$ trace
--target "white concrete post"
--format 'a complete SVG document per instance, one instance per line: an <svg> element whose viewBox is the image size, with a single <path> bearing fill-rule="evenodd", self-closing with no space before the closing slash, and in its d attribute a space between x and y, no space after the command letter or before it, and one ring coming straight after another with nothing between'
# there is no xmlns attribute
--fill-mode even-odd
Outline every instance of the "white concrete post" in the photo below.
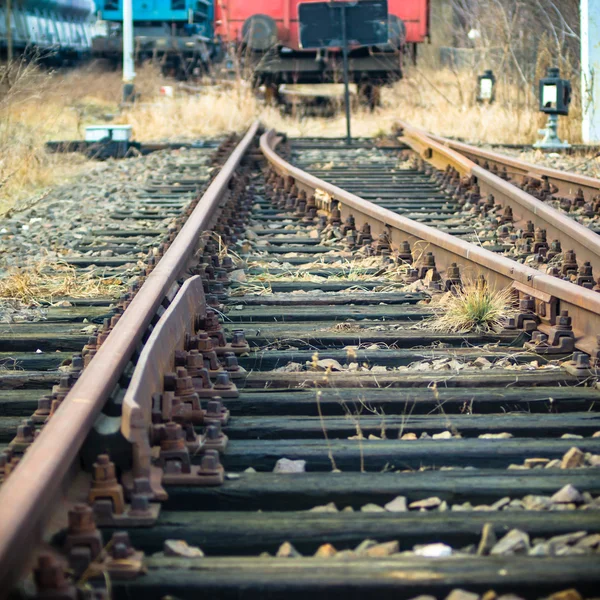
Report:
<svg viewBox="0 0 600 600"><path fill-rule="evenodd" d="M582 122L582 137L584 143L600 143L600 0L580 0L581 38L581 88L583 117Z"/></svg>
<svg viewBox="0 0 600 600"><path fill-rule="evenodd" d="M123 24L122 28L123 40L123 80L125 88L132 85L135 77L134 64L134 51L133 28L132 0L123 0ZM128 95L127 91L123 92Z"/></svg>

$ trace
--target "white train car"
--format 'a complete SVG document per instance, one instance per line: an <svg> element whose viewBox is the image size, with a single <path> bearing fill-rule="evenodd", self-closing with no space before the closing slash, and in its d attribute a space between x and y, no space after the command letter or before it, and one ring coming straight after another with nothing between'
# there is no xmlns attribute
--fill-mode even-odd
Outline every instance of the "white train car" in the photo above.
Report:
<svg viewBox="0 0 600 600"><path fill-rule="evenodd" d="M95 6L93 0L13 0L11 11L11 23L12 45L14 54L36 54L41 60L63 62L79 58L90 52L92 38L94 34ZM8 43L6 6L0 6L0 53L5 57Z"/></svg>

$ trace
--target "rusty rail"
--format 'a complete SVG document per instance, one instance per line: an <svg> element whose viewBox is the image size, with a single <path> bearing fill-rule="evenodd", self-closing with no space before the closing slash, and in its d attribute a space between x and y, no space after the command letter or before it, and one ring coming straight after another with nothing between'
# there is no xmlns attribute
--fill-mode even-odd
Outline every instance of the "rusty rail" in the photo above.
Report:
<svg viewBox="0 0 600 600"><path fill-rule="evenodd" d="M576 348L591 354L598 344L596 337L600 329L600 294L553 277L428 226L409 219L372 203L307 173L291 165L275 152L275 148L281 140L272 129L261 136L260 144L261 150L272 167L279 175L293 178L297 188L316 195L318 207L330 210L336 201L343 219L353 213L358 228L368 221L374 238L385 233L393 247L398 248L402 242L407 241L412 245L414 257L419 251L434 251L437 268L442 273L454 262L472 275L484 274L492 284L501 287L513 286L520 294L531 296L536 300L536 311L540 320L539 330L548 334L557 323L557 314L565 310L572 316ZM455 154L454 159L458 165L467 160Z"/></svg>
<svg viewBox="0 0 600 600"><path fill-rule="evenodd" d="M255 121L209 187L174 241L150 275L93 359L90 367L86 368L56 413L24 456L18 467L0 489L0 596L8 592L19 577L34 547L40 540L53 503L59 501L69 479L68 475L87 434L104 405L168 291L193 258L201 232L212 227L217 217L217 209L226 193L232 176L257 133L259 124Z"/></svg>
<svg viewBox="0 0 600 600"><path fill-rule="evenodd" d="M195 276L185 282L151 334L141 353L123 401L121 428L124 437L132 444L133 456L133 477L144 477L149 479L155 498L166 499L166 494L160 483L160 469L153 467L151 463L151 445L149 433L152 422L152 402L153 394L163 392L163 378L165 373L174 370L174 350L184 350L186 335L193 335L196 315L206 315L206 304L202 278Z"/></svg>
<svg viewBox="0 0 600 600"><path fill-rule="evenodd" d="M475 178L480 188L481 196L492 194L496 202L512 209L516 226L524 226L526 221L531 221L536 225L546 230L548 239L559 239L565 250L574 250L580 261L589 261L593 268L595 277L600 277L600 236L556 209L525 192L519 188L471 161L468 157L473 154L459 149L466 145L435 137L400 121L402 132L401 139L422 157L437 168L443 170L449 165L458 170L461 175ZM548 169L540 169L538 179L545 171L561 175L564 186L571 175ZM600 191L600 182L591 178L584 178L596 184L596 192ZM573 176L577 180L581 180L582 176ZM572 182L571 187L581 184Z"/></svg>
<svg viewBox="0 0 600 600"><path fill-rule="evenodd" d="M574 196L579 188L587 195L593 196L600 193L600 180L587 176L566 171L562 171L534 164L501 154L439 136L429 134L430 138L458 152L473 161L477 159L486 161L501 168L506 167L509 173L539 179L546 178L557 187L560 195Z"/></svg>

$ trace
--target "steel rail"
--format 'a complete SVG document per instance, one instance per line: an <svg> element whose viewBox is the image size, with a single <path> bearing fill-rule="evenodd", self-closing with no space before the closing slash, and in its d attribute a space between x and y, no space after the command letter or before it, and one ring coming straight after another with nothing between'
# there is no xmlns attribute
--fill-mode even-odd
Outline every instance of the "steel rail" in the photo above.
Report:
<svg viewBox="0 0 600 600"><path fill-rule="evenodd" d="M419 129L399 121L402 132L401 141L405 142L423 158L442 171L449 165L458 170L462 176L475 177L482 196L492 193L497 203L511 207L516 226L524 226L526 221L531 221L537 226L546 230L548 240L559 239L565 250L574 250L580 262L587 261L591 263L595 278L600 277L600 236L568 216L473 162L466 156ZM595 183L600 186L600 182Z"/></svg>
<svg viewBox="0 0 600 600"><path fill-rule="evenodd" d="M463 272L468 271L472 275L484 274L492 285L500 287L514 286L520 293L534 297L538 306L544 305L544 310L537 311L541 316L540 330L547 334L556 323L556 311L545 311L546 305L552 305L557 310L567 310L572 318L576 347L589 354L596 348L597 342L596 336L600 330L600 294L549 275L448 234L398 214L359 197L293 166L276 153L275 148L281 140L273 129L261 136L260 147L270 165L279 175L293 178L298 188L316 196L319 208L330 209L333 200L338 201L342 219L353 214L358 229L365 223L370 223L373 239L384 233L396 249L403 241L408 241L413 249L413 257L420 252L433 251L438 271L443 272L453 263L458 264ZM456 156L457 164L466 159Z"/></svg>
<svg viewBox="0 0 600 600"><path fill-rule="evenodd" d="M195 317L206 315L206 302L202 279L196 275L186 281L153 330L141 352L123 400L121 427L122 434L132 445L133 457L133 477L147 477L157 498L166 499L166 494L160 483L160 478L155 478L151 461L151 447L149 432L152 422L152 399L154 393L162 393L164 373L174 370L174 350L184 350L186 335L194 335Z"/></svg>
<svg viewBox="0 0 600 600"><path fill-rule="evenodd" d="M198 243L200 233L213 225L216 213L233 175L257 133L259 124L255 121L219 172L167 251L153 270L87 368L83 372L57 411L25 454L18 467L0 488L0 597L8 593L21 574L35 546L40 540L53 503L60 499L61 490L65 488L68 474L87 435L122 373L168 291L192 259Z"/></svg>
<svg viewBox="0 0 600 600"><path fill-rule="evenodd" d="M554 169L526 162L519 159L488 150L483 149L461 142L456 141L440 136L428 134L430 138L465 156L471 160L485 160L496 165L501 168L506 167L510 175L514 174L531 177L538 179L546 178L559 189L559 194L574 197L580 187L586 195L586 200L591 200L593 196L600 194L600 180L595 178L571 172Z"/></svg>

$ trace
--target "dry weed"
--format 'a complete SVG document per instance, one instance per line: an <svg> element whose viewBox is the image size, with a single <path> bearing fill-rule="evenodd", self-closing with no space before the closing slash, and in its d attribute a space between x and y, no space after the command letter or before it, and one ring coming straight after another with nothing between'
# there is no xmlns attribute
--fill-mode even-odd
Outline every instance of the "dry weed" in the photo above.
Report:
<svg viewBox="0 0 600 600"><path fill-rule="evenodd" d="M34 64L17 61L9 66L0 67L0 214L27 195L76 175L89 164L79 155L49 154L44 151L44 143L49 140L83 139L85 125L96 124L115 117L113 123L131 123L136 141L149 141L205 138L243 130L258 117L268 126L286 132L291 136L315 136L336 137L345 135L345 121L341 103L335 98L336 111L329 117L284 114L277 107L267 106L259 99L246 81L224 82L216 86L181 84L162 76L157 66L143 65L137 69L136 87L141 99L120 112L121 76L119 72L109 72L94 65L60 73L39 70ZM506 75L498 82L497 101L493 105L478 104L475 99L476 76L481 69L477 66L460 70L430 66L422 62L417 68L407 64L404 79L382 90L382 105L371 113L366 107L352 106L353 135L377 137L391 131L398 117L437 134L484 142L531 143L537 139L537 129L542 124L533 92L523 92L523 82L518 78ZM570 116L562 119L560 135L573 143L580 142L580 112L577 101L579 90L574 89L575 98ZM160 97L160 87L166 84L175 86L174 98ZM538 71L542 72L550 58L540 51ZM560 65L568 76L568 60Z"/></svg>
<svg viewBox="0 0 600 600"><path fill-rule="evenodd" d="M427 320L424 324L432 330L459 333L480 333L499 332L508 318L517 314L513 305L514 297L511 288L496 289L480 280L471 281L467 280L456 293L448 293L446 300L438 305L430 305L436 314L432 319Z"/></svg>
<svg viewBox="0 0 600 600"><path fill-rule="evenodd" d="M36 265L25 267L16 267L8 271L0 280L0 299L20 302L30 305L36 305L42 302L48 302L52 303L61 298L82 298L103 297L118 298L122 292L124 283L120 279L112 277L103 277L94 271L84 272L79 272L73 267L64 263L55 263L47 261L42 261Z"/></svg>

